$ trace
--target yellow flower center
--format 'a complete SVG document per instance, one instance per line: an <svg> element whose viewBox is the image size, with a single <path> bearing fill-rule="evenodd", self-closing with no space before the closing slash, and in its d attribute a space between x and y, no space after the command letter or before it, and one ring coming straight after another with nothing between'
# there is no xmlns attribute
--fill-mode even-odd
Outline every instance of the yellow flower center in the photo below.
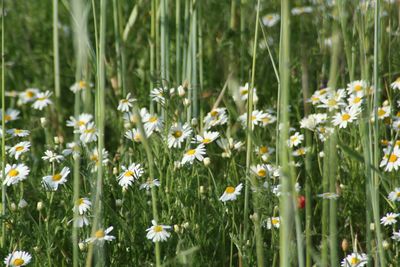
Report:
<svg viewBox="0 0 400 267"><path fill-rule="evenodd" d="M22 130L18 129L14 129L14 134L18 134L22 133Z"/></svg>
<svg viewBox="0 0 400 267"><path fill-rule="evenodd" d="M210 114L212 117L216 117L218 115L218 111L214 110L210 112Z"/></svg>
<svg viewBox="0 0 400 267"><path fill-rule="evenodd" d="M162 226L158 225L157 225L155 226L154 227L154 232L158 232L157 233L164 231L163 230Z"/></svg>
<svg viewBox="0 0 400 267"><path fill-rule="evenodd" d="M182 136L183 132L179 130L177 130L173 132L172 135L176 138L178 138Z"/></svg>
<svg viewBox="0 0 400 267"><path fill-rule="evenodd" d="M126 177L132 177L134 174L134 172L130 170L129 170L125 172L124 175Z"/></svg>
<svg viewBox="0 0 400 267"><path fill-rule="evenodd" d="M264 154L268 153L268 147L264 146L261 146L259 149L259 153Z"/></svg>
<svg viewBox="0 0 400 267"><path fill-rule="evenodd" d="M196 151L195 149L191 149L187 151L186 154L189 155L194 155Z"/></svg>
<svg viewBox="0 0 400 267"><path fill-rule="evenodd" d="M157 117L153 116L149 118L149 122L153 123L157 121Z"/></svg>
<svg viewBox="0 0 400 267"><path fill-rule="evenodd" d="M227 194L231 194L235 192L235 188L231 186L227 187L225 191Z"/></svg>
<svg viewBox="0 0 400 267"><path fill-rule="evenodd" d="M397 192L396 195L397 199L398 198L400 197L400 192Z"/></svg>
<svg viewBox="0 0 400 267"><path fill-rule="evenodd" d="M320 98L316 96L312 96L314 97L311 97L312 102L316 102L320 100Z"/></svg>
<svg viewBox="0 0 400 267"><path fill-rule="evenodd" d="M331 107L336 105L337 103L338 102L334 99L329 99L327 104L329 104L327 105Z"/></svg>
<svg viewBox="0 0 400 267"><path fill-rule="evenodd" d="M362 90L362 86L359 84L358 84L354 86L354 91L358 92Z"/></svg>
<svg viewBox="0 0 400 267"><path fill-rule="evenodd" d="M305 150L303 148L299 148L297 151L297 154L300 155L305 155Z"/></svg>
<svg viewBox="0 0 400 267"><path fill-rule="evenodd" d="M353 101L354 104L358 104L361 100L361 98L359 97L355 97Z"/></svg>
<svg viewBox="0 0 400 267"><path fill-rule="evenodd" d="M95 155L95 154L91 156L90 159L95 162L98 162L98 155Z"/></svg>
<svg viewBox="0 0 400 267"><path fill-rule="evenodd" d="M57 181L61 180L62 176L62 175L58 173L52 176L52 181L58 182Z"/></svg>
<svg viewBox="0 0 400 267"><path fill-rule="evenodd" d="M262 122L267 123L271 122L270 121L270 118L268 117L266 117L262 119Z"/></svg>
<svg viewBox="0 0 400 267"><path fill-rule="evenodd" d="M244 89L240 92L242 96L245 95L249 94L248 93L248 90L246 89Z"/></svg>
<svg viewBox="0 0 400 267"><path fill-rule="evenodd" d="M273 219L271 221L272 225L277 225L279 223L279 219L275 218L271 218Z"/></svg>
<svg viewBox="0 0 400 267"><path fill-rule="evenodd" d="M392 154L391 154L389 158L389 162L392 163L397 161L398 157L396 155Z"/></svg>
<svg viewBox="0 0 400 267"><path fill-rule="evenodd" d="M81 120L80 119L77 123L78 126L82 126L85 125L85 122Z"/></svg>
<svg viewBox="0 0 400 267"><path fill-rule="evenodd" d="M84 133L89 134L90 133L94 133L95 131L95 129L93 128L89 128L91 129L86 129L85 128Z"/></svg>
<svg viewBox="0 0 400 267"><path fill-rule="evenodd" d="M125 104L129 102L127 99L122 99L121 102Z"/></svg>
<svg viewBox="0 0 400 267"><path fill-rule="evenodd" d="M80 87L78 88L85 89L87 87L87 83L84 81L79 81L78 86Z"/></svg>
<svg viewBox="0 0 400 267"><path fill-rule="evenodd" d="M25 148L22 146L18 146L14 149L17 151L21 151Z"/></svg>
<svg viewBox="0 0 400 267"><path fill-rule="evenodd" d="M47 99L47 97L46 96L38 98L39 101L43 101Z"/></svg>
<svg viewBox="0 0 400 267"><path fill-rule="evenodd" d="M7 114L4 116L5 120L5 121L9 121L13 119L12 118L10 115Z"/></svg>
<svg viewBox="0 0 400 267"><path fill-rule="evenodd" d="M202 143L207 144L211 142L211 139L207 138L204 138L202 142Z"/></svg>
<svg viewBox="0 0 400 267"><path fill-rule="evenodd" d="M396 80L396 82L400 82L400 78L399 76Z"/></svg>
<svg viewBox="0 0 400 267"><path fill-rule="evenodd" d="M14 260L13 263L14 266L22 266L24 264L24 260L20 258L18 258Z"/></svg>
<svg viewBox="0 0 400 267"><path fill-rule="evenodd" d="M260 169L257 173L258 176L262 177L266 176L266 170L262 169Z"/></svg>
<svg viewBox="0 0 400 267"><path fill-rule="evenodd" d="M15 177L19 175L19 171L15 169L11 169L8 174L10 177Z"/></svg>
<svg viewBox="0 0 400 267"><path fill-rule="evenodd" d="M381 117L385 115L386 113L384 109L380 108L378 110L378 116Z"/></svg>
<svg viewBox="0 0 400 267"><path fill-rule="evenodd" d="M351 265L355 265L359 263L361 261L356 257L352 257L350 261Z"/></svg>
<svg viewBox="0 0 400 267"><path fill-rule="evenodd" d="M103 238L105 236L105 232L101 229L95 232L95 237L98 238Z"/></svg>
<svg viewBox="0 0 400 267"><path fill-rule="evenodd" d="M84 203L84 199L83 198L79 198L76 202L76 206L77 204L78 206L83 204Z"/></svg>
<svg viewBox="0 0 400 267"><path fill-rule="evenodd" d="M347 121L352 117L348 114L346 113L342 115L342 119L343 121Z"/></svg>
<svg viewBox="0 0 400 267"><path fill-rule="evenodd" d="M137 133L137 134L134 135L134 141L139 142L141 141L141 135Z"/></svg>

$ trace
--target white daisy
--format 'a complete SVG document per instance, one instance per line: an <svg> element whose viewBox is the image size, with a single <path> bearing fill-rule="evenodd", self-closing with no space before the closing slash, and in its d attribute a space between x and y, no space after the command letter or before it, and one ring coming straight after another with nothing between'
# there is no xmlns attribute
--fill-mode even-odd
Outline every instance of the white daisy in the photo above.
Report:
<svg viewBox="0 0 400 267"><path fill-rule="evenodd" d="M394 231L391 238L396 241L399 242L400 240L400 229L398 232Z"/></svg>
<svg viewBox="0 0 400 267"><path fill-rule="evenodd" d="M364 94L364 90L368 89L367 88L367 84L365 81L361 80L357 80L352 82L347 85L347 90L349 94L349 95L354 94L359 96L363 96Z"/></svg>
<svg viewBox="0 0 400 267"><path fill-rule="evenodd" d="M99 229L95 232L94 237L91 237L85 240L85 242L90 243L98 241L97 242L111 241L115 239L115 237L109 234L113 229L112 225L105 230L103 229Z"/></svg>
<svg viewBox="0 0 400 267"><path fill-rule="evenodd" d="M348 124L356 120L359 113L359 109L354 107L348 108L340 112L335 114L333 119L332 121L335 126L339 126L339 128L346 128Z"/></svg>
<svg viewBox="0 0 400 267"><path fill-rule="evenodd" d="M141 177L144 171L140 164L132 163L127 169L125 166L121 166L121 167L123 171L117 178L118 184L124 188L125 189L126 189L134 182Z"/></svg>
<svg viewBox="0 0 400 267"><path fill-rule="evenodd" d="M338 194L329 192L324 192L326 193L318 194L318 197L320 197L324 199L336 200L339 196Z"/></svg>
<svg viewBox="0 0 400 267"><path fill-rule="evenodd" d="M366 265L368 261L368 258L366 254L362 253L353 253L349 255L348 255L342 260L341 265L343 267L362 267Z"/></svg>
<svg viewBox="0 0 400 267"><path fill-rule="evenodd" d="M74 93L76 94L76 93L85 89L91 88L90 87L91 85L86 82L87 81L82 80L78 82L77 82L70 86L70 90Z"/></svg>
<svg viewBox="0 0 400 267"><path fill-rule="evenodd" d="M156 88L152 89L150 93L150 98L151 96L152 101L159 103L163 105L165 104L165 96L168 91L168 88L164 87L166 88Z"/></svg>
<svg viewBox="0 0 400 267"><path fill-rule="evenodd" d="M22 104L25 104L34 101L37 97L37 96L40 91L39 89L35 88L29 88L19 94L19 99Z"/></svg>
<svg viewBox="0 0 400 267"><path fill-rule="evenodd" d="M130 97L131 95L131 93L128 93L125 99L121 99L117 108L119 111L124 112L129 112L130 108L132 108L133 104L132 103L137 100L135 99Z"/></svg>
<svg viewBox="0 0 400 267"><path fill-rule="evenodd" d="M152 226L145 230L147 231L146 238L150 240L152 240L152 242L160 242L165 241L170 237L170 233L167 230L171 229L171 226L156 224L158 223L154 220L152 220Z"/></svg>
<svg viewBox="0 0 400 267"><path fill-rule="evenodd" d="M227 123L228 119L228 117L226 113L226 108L215 108L208 113L203 120L205 125L204 124L205 129L210 129L208 128L214 127L219 125L223 125Z"/></svg>
<svg viewBox="0 0 400 267"><path fill-rule="evenodd" d="M395 90L395 89L400 90L400 77L399 77L392 83L391 84L391 88Z"/></svg>
<svg viewBox="0 0 400 267"><path fill-rule="evenodd" d="M60 162L65 159L64 158L62 155L58 155L58 154L50 150L46 150L45 152L45 156L42 157L43 160L48 161L51 163L54 162L60 163Z"/></svg>
<svg viewBox="0 0 400 267"><path fill-rule="evenodd" d="M388 196L389 199L394 202L396 201L399 202L400 200L400 187L397 187L393 190L395 191L390 192Z"/></svg>
<svg viewBox="0 0 400 267"><path fill-rule="evenodd" d="M13 267L24 266L30 263L32 257L28 252L22 251L15 251L11 253L5 258L4 263L6 266Z"/></svg>
<svg viewBox="0 0 400 267"><path fill-rule="evenodd" d="M126 131L124 136L130 140L138 143L141 142L141 138L142 138L140 133L138 129L134 128L133 129Z"/></svg>
<svg viewBox="0 0 400 267"><path fill-rule="evenodd" d="M223 194L219 199L220 201L224 202L236 200L237 196L239 196L241 192L243 186L241 182L239 185L235 187L229 186L226 188Z"/></svg>
<svg viewBox="0 0 400 267"><path fill-rule="evenodd" d="M44 92L39 92L35 101L32 106L35 109L41 110L49 105L53 104L51 103L53 102L49 99L52 94L52 92L48 91Z"/></svg>
<svg viewBox="0 0 400 267"><path fill-rule="evenodd" d="M299 133L300 132L296 132L294 135L290 136L289 140L287 142L289 147L295 147L301 144L304 139L304 135Z"/></svg>
<svg viewBox="0 0 400 267"><path fill-rule="evenodd" d="M240 86L239 89L240 100L245 101L247 101L250 89L249 88L249 83L246 83L245 86ZM256 88L253 88L253 102L257 103L258 99L256 91Z"/></svg>
<svg viewBox="0 0 400 267"><path fill-rule="evenodd" d="M381 218L381 224L385 225L383 226L391 225L395 224L397 222L396 218L400 215L399 214L390 212L391 213L388 213L384 216Z"/></svg>
<svg viewBox="0 0 400 267"><path fill-rule="evenodd" d="M309 13L312 13L313 9L314 8L310 6L307 6L303 7L298 7L292 8L291 12L293 16L298 15Z"/></svg>
<svg viewBox="0 0 400 267"><path fill-rule="evenodd" d="M181 144L191 135L192 131L191 127L186 122L182 127L181 123L174 123L176 124L172 125L169 131L167 141L169 149L170 148L181 148Z"/></svg>
<svg viewBox="0 0 400 267"><path fill-rule="evenodd" d="M219 133L217 132L205 131L202 135L198 135L194 138L193 139L193 143L202 143L206 145L211 143L216 140L219 136Z"/></svg>
<svg viewBox="0 0 400 267"><path fill-rule="evenodd" d="M329 90L329 88L325 88L315 91L309 100L313 105L315 105L321 102L321 100L327 97L327 94Z"/></svg>
<svg viewBox="0 0 400 267"><path fill-rule="evenodd" d="M80 155L81 151L81 149L79 145L79 143L71 142L70 142L66 144L67 148L62 151L63 156L67 156L72 154L74 158Z"/></svg>
<svg viewBox="0 0 400 267"><path fill-rule="evenodd" d="M182 165L188 162L193 165L193 161L196 159L200 161L201 162L204 158L204 156L206 153L205 145L202 143L197 146L197 147L193 149L189 149L189 150L185 152L183 158L181 162Z"/></svg>
<svg viewBox="0 0 400 267"><path fill-rule="evenodd" d="M315 114L311 114L308 116L303 118L300 122L300 128L303 128L308 129L312 131L316 130L315 129L318 125L323 123L326 122L327 118L327 114L325 113L317 113Z"/></svg>
<svg viewBox="0 0 400 267"><path fill-rule="evenodd" d="M391 111L391 107L389 106L381 106L383 107L379 107L377 113L378 119L382 120L390 116ZM375 115L373 111L372 116L373 118Z"/></svg>
<svg viewBox="0 0 400 267"><path fill-rule="evenodd" d="M263 178L267 176L268 172L268 166L266 165L262 165L258 164L258 165L251 166L250 169L256 176Z"/></svg>
<svg viewBox="0 0 400 267"><path fill-rule="evenodd" d="M19 117L20 111L18 110L9 108L9 109L6 110L4 118L5 118L5 123L9 123L8 122L17 120ZM2 119L2 113L0 110L0 122Z"/></svg>
<svg viewBox="0 0 400 267"><path fill-rule="evenodd" d="M21 181L25 180L27 177L30 171L28 167L24 164L12 164L14 165L7 164L5 168L5 174L6 176L4 182L3 180L3 184L8 186L16 184Z"/></svg>
<svg viewBox="0 0 400 267"><path fill-rule="evenodd" d="M384 150L384 156L380 164L380 167L385 167L385 171L392 171L393 169L397 171L399 167L400 163L400 150L398 146L397 145L392 148L392 146L390 146L385 149ZM389 154L390 152L390 156Z"/></svg>
<svg viewBox="0 0 400 267"><path fill-rule="evenodd" d="M267 219L267 229L272 229L272 227L279 229L280 225L280 217L272 217Z"/></svg>
<svg viewBox="0 0 400 267"><path fill-rule="evenodd" d="M44 185L48 187L50 189L55 191L57 190L59 185L65 184L67 181L67 177L70 172L70 169L67 167L63 167L63 168L60 173L56 173L52 175L45 176L42 178Z"/></svg>
<svg viewBox="0 0 400 267"><path fill-rule="evenodd" d="M146 182L140 185L140 189L150 190L151 188L155 186L158 187L160 186L160 183L158 179L148 179Z"/></svg>
<svg viewBox="0 0 400 267"><path fill-rule="evenodd" d="M256 110L254 110L253 109L251 119L252 127L253 129L255 125L259 125L261 124L263 119L266 115L262 111ZM247 113L245 113L238 117L238 119L241 123L243 128L246 129L247 127Z"/></svg>
<svg viewBox="0 0 400 267"><path fill-rule="evenodd" d="M99 161L99 156L98 149L96 146L90 153L89 158L91 162L94 166L92 169L92 172L96 172L100 162ZM107 165L109 161L108 157L109 155L107 150L103 148L102 151L102 165L105 166Z"/></svg>
<svg viewBox="0 0 400 267"><path fill-rule="evenodd" d="M76 132L80 133L80 138L81 142L86 143L97 141L97 139L98 133L96 128L94 122L89 122L88 124L80 128L80 130Z"/></svg>
<svg viewBox="0 0 400 267"><path fill-rule="evenodd" d="M12 135L14 137L24 137L29 136L30 132L29 130L26 130L14 128L12 129L7 130L7 133Z"/></svg>
<svg viewBox="0 0 400 267"><path fill-rule="evenodd" d="M88 211L90 210L92 204L90 200L87 198L79 198L76 202L73 209L74 213L76 211L78 211L79 214L82 215Z"/></svg>
<svg viewBox="0 0 400 267"><path fill-rule="evenodd" d="M65 124L69 127L73 127L77 129L83 127L84 127L93 119L93 115L87 113L83 113L79 115L78 118L71 116L69 120L67 120L67 124Z"/></svg>
<svg viewBox="0 0 400 267"><path fill-rule="evenodd" d="M262 17L262 21L264 25L268 27L272 27L278 23L280 19L280 16L281 15L273 13L275 14L268 14Z"/></svg>
<svg viewBox="0 0 400 267"><path fill-rule="evenodd" d="M264 127L273 123L276 122L277 117L273 115L267 112L262 114L264 115L261 118L261 123L263 127Z"/></svg>
<svg viewBox="0 0 400 267"><path fill-rule="evenodd" d="M17 143L17 144L10 148L8 152L9 152L10 156L14 156L16 160L18 160L19 156L28 151L29 151L30 146L31 146L30 142L25 141L23 142Z"/></svg>
<svg viewBox="0 0 400 267"><path fill-rule="evenodd" d="M74 220L74 227L81 228L90 224L89 218L85 215L78 215L75 220L75 222L74 219L71 220L67 223L73 222Z"/></svg>
<svg viewBox="0 0 400 267"><path fill-rule="evenodd" d="M159 117L155 114L151 114L149 113L145 115L143 119L144 126L146 133L150 136L154 131L159 132L161 131L163 126L163 122L162 118Z"/></svg>

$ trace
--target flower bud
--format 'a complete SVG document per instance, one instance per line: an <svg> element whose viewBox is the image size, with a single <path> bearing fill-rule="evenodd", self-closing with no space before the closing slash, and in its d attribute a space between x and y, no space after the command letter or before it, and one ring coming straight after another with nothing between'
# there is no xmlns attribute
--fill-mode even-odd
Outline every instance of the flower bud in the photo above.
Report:
<svg viewBox="0 0 400 267"><path fill-rule="evenodd" d="M47 119L45 117L41 117L40 120L41 125L44 129L46 127L47 123Z"/></svg>
<svg viewBox="0 0 400 267"><path fill-rule="evenodd" d="M203 160L204 165L207 167L209 166L211 162L209 157L205 157Z"/></svg>
<svg viewBox="0 0 400 267"><path fill-rule="evenodd" d="M43 209L44 205L42 201L38 201L40 202L37 202L37 210L40 211Z"/></svg>
<svg viewBox="0 0 400 267"><path fill-rule="evenodd" d="M349 247L349 243L348 243L347 239L343 239L341 245L342 251L345 252L347 251Z"/></svg>
<svg viewBox="0 0 400 267"><path fill-rule="evenodd" d="M25 208L28 204L24 199L21 199L18 204L18 207L21 209Z"/></svg>

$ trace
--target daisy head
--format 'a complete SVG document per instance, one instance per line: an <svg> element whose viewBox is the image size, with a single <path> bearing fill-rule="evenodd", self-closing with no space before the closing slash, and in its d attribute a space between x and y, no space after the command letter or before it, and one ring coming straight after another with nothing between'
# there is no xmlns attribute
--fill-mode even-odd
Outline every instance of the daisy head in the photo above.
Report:
<svg viewBox="0 0 400 267"><path fill-rule="evenodd" d="M30 263L32 258L32 257L28 252L22 251L15 251L11 253L5 258L4 263L6 266L15 267L20 266L24 266Z"/></svg>
<svg viewBox="0 0 400 267"><path fill-rule="evenodd" d="M243 186L241 182L239 185L235 187L231 186L226 187L226 188L223 194L219 199L220 200L223 202L231 201L236 200L237 196L239 196L241 192Z"/></svg>
<svg viewBox="0 0 400 267"><path fill-rule="evenodd" d="M14 165L7 164L5 168L5 174L6 176L4 181L3 184L8 186L19 183L21 181L25 180L27 177L30 171L28 167L24 164L12 164Z"/></svg>
<svg viewBox="0 0 400 267"><path fill-rule="evenodd" d="M90 243L94 242L98 242L111 241L115 239L115 236L109 235L109 234L113 229L113 227L111 226L104 230L103 228L98 229L94 234L94 236L85 240L86 242Z"/></svg>
<svg viewBox="0 0 400 267"><path fill-rule="evenodd" d="M32 106L34 109L41 110L46 107L52 104L52 100L51 102L50 97L52 94L52 92L48 91L44 91L46 92L40 92L38 93L35 101Z"/></svg>
<svg viewBox="0 0 400 267"><path fill-rule="evenodd" d="M170 237L170 233L167 230L171 229L171 226L163 225L159 224L154 220L152 220L152 226L147 229L146 228L147 233L146 237L153 242L160 242L165 241Z"/></svg>
<svg viewBox="0 0 400 267"><path fill-rule="evenodd" d="M71 170L67 167L64 167L61 171L52 175L50 175L43 177L43 181L44 185L48 187L50 189L55 191L58 189L59 185L65 184L67 181L67 176L69 175L70 171Z"/></svg>

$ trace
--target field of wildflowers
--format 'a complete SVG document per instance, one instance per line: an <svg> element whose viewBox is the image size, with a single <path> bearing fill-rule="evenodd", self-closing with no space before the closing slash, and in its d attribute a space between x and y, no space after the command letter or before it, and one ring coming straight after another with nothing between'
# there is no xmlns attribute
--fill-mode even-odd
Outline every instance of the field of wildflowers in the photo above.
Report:
<svg viewBox="0 0 400 267"><path fill-rule="evenodd" d="M374 266L400 266L400 208L400 183L398 175L400 162L400 0L232 0L228 1L204 0L49 0L45 1L1 0L1 160L0 257L4 266L271 266L334 266L351 267Z"/></svg>

